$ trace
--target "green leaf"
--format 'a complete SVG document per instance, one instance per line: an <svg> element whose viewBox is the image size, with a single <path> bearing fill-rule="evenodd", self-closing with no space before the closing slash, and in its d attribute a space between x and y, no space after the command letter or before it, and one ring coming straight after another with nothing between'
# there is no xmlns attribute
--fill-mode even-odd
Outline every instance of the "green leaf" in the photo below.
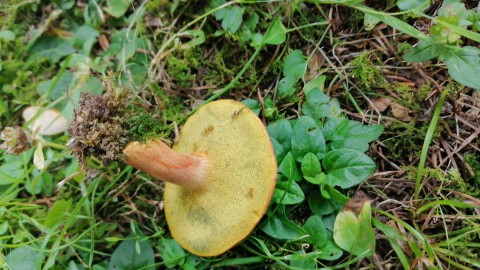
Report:
<svg viewBox="0 0 480 270"><path fill-rule="evenodd" d="M80 49L84 55L89 55L91 51L92 46L97 42L97 37L99 36L99 32L95 29L87 25L84 25L77 29L73 42L73 46Z"/></svg>
<svg viewBox="0 0 480 270"><path fill-rule="evenodd" d="M311 183L315 185L320 185L321 187L321 189L323 189L323 185L326 183L326 179L327 179L325 174L324 173L320 173L314 176L304 176L305 180L306 180Z"/></svg>
<svg viewBox="0 0 480 270"><path fill-rule="evenodd" d="M314 214L322 216L331 214L341 209L343 205L337 204L334 200L330 199L325 199L318 190L314 190L310 195L308 199L309 206Z"/></svg>
<svg viewBox="0 0 480 270"><path fill-rule="evenodd" d="M306 154L311 153L315 154L318 159L322 159L326 151L326 146L325 141L323 135L321 131L318 127L313 119L307 116L301 116L297 121L293 129L292 142L291 140L292 153L294 157L298 162L302 162L303 159Z"/></svg>
<svg viewBox="0 0 480 270"><path fill-rule="evenodd" d="M291 255L287 256L287 258L290 262L290 266L294 269L304 269L308 270L315 269L315 268L317 264L317 255L315 252L309 253L305 253L305 251L304 250L300 250Z"/></svg>
<svg viewBox="0 0 480 270"><path fill-rule="evenodd" d="M296 81L301 78L302 78L306 71L307 65L307 60L303 54L300 50L295 50L291 52L290 52L286 58L283 65L283 75L286 77L292 77Z"/></svg>
<svg viewBox="0 0 480 270"><path fill-rule="evenodd" d="M270 216L264 226L261 227L261 230L268 235L272 237L277 239L288 240L296 240L307 234L305 230L293 222L288 219L284 214L277 211L274 215Z"/></svg>
<svg viewBox="0 0 480 270"><path fill-rule="evenodd" d="M243 21L243 17L244 9L238 6L232 6L225 8L225 13L222 19L222 28L232 34L236 33L240 27Z"/></svg>
<svg viewBox="0 0 480 270"><path fill-rule="evenodd" d="M68 39L62 39L57 37L47 36L43 36L38 39L30 49L30 53L29 60L35 60L39 59L44 58L48 59L50 63L56 63L62 58L75 52L72 42L72 40Z"/></svg>
<svg viewBox="0 0 480 270"><path fill-rule="evenodd" d="M21 180L23 178L24 174L23 162L22 162L19 158L14 160L6 162L0 166L0 185L5 185L17 182Z"/></svg>
<svg viewBox="0 0 480 270"><path fill-rule="evenodd" d="M274 138L270 137L271 140L276 158L277 163L281 163L286 155L289 153L289 149L287 149Z"/></svg>
<svg viewBox="0 0 480 270"><path fill-rule="evenodd" d="M374 29L375 27L380 21L377 17L374 17L367 13L365 13L363 23L365 27L365 30L370 31Z"/></svg>
<svg viewBox="0 0 480 270"><path fill-rule="evenodd" d="M334 234L333 234L335 242L338 246L356 256L371 256L375 249L375 233L373 230L371 223L371 212L370 203L367 199L364 203L358 216L350 209L341 211L336 218L334 226Z"/></svg>
<svg viewBox="0 0 480 270"><path fill-rule="evenodd" d="M330 261L334 261L340 258L343 254L343 253L342 249L337 246L333 241L327 241L325 245L321 248L321 252L318 256L319 259Z"/></svg>
<svg viewBox="0 0 480 270"><path fill-rule="evenodd" d="M309 236L307 239L308 242L312 244L317 248L321 248L321 247L325 246L326 243L328 239L327 230L324 223L323 222L321 217L316 215L314 215L307 219L305 223L303 228L305 229Z"/></svg>
<svg viewBox="0 0 480 270"><path fill-rule="evenodd" d="M348 134L348 128L350 120L344 117L339 117L341 118L327 118L327 120L324 125L322 129L322 131L325 137L325 140L334 142L337 141L341 141L345 140Z"/></svg>
<svg viewBox="0 0 480 270"><path fill-rule="evenodd" d="M316 120L322 119L326 117L338 117L341 112L337 99L331 99L321 91L314 89L308 93L307 98L307 103L302 106L302 112L306 115L311 117Z"/></svg>
<svg viewBox="0 0 480 270"><path fill-rule="evenodd" d="M16 36L14 32L7 30L0 30L0 39L2 39L7 42L14 40Z"/></svg>
<svg viewBox="0 0 480 270"><path fill-rule="evenodd" d="M473 47L469 46L465 46L458 52L452 55L445 60L450 75L453 79L462 84L468 87L475 89L480 90L480 49Z"/></svg>
<svg viewBox="0 0 480 270"><path fill-rule="evenodd" d="M184 264L185 262L186 253L180 245L173 239L162 239L163 251L160 253L164 263L166 267L170 268L174 268L176 266L180 266Z"/></svg>
<svg viewBox="0 0 480 270"><path fill-rule="evenodd" d="M151 269L151 270L155 269L154 263L154 253L153 248L148 239L137 240L135 239L123 240L120 245L116 249L112 255L109 264L109 270L135 270L141 268L147 270ZM136 237L133 235L131 235L127 238L131 238ZM137 253L137 246L139 251Z"/></svg>
<svg viewBox="0 0 480 270"><path fill-rule="evenodd" d="M258 116L260 114L261 110L262 109L259 101L258 100L250 99L246 99L241 102L248 107L251 110Z"/></svg>
<svg viewBox="0 0 480 270"><path fill-rule="evenodd" d="M133 0L107 0L107 6L104 10L111 15L116 18L119 18L124 15L130 6L132 4Z"/></svg>
<svg viewBox="0 0 480 270"><path fill-rule="evenodd" d="M440 51L439 51L437 46L433 43L429 43L422 41L421 40L418 44L408 51L407 51L403 57L405 61L410 62L424 62L430 60L439 56L440 55Z"/></svg>
<svg viewBox="0 0 480 270"><path fill-rule="evenodd" d="M8 231L9 225L8 221L4 221L4 222L0 224L0 235L1 235L5 234Z"/></svg>
<svg viewBox="0 0 480 270"><path fill-rule="evenodd" d="M324 86L326 78L326 76L325 75L321 75L305 84L303 88L304 93L307 97L312 90L317 89L316 91L324 92Z"/></svg>
<svg viewBox="0 0 480 270"><path fill-rule="evenodd" d="M273 45L277 45L281 44L286 41L286 36L287 30L280 20L281 16L277 16L273 21L267 30L264 37L263 38L263 42L264 44Z"/></svg>
<svg viewBox="0 0 480 270"><path fill-rule="evenodd" d="M302 179L302 176L297 166L297 164L291 152L289 152L285 157L279 166L278 169L279 172L288 179L291 179L295 181L298 181Z"/></svg>
<svg viewBox="0 0 480 270"><path fill-rule="evenodd" d="M6 263L9 270L14 270L37 269L38 251L29 246L24 246L15 249L9 253L6 257Z"/></svg>
<svg viewBox="0 0 480 270"><path fill-rule="evenodd" d="M320 173L321 171L321 167L320 162L316 155L312 153L307 153L304 157L302 162L301 165L301 170L303 175L306 176L313 177Z"/></svg>
<svg viewBox="0 0 480 270"><path fill-rule="evenodd" d="M293 134L293 130L291 125L289 121L286 119L282 119L274 122L268 125L267 130L270 137L274 138L281 144L286 146L290 149L290 142Z"/></svg>
<svg viewBox="0 0 480 270"><path fill-rule="evenodd" d="M349 120L348 123L348 131L344 140L337 140L332 143L332 147L337 149L339 148L343 148L354 149L363 152L367 151L369 147L369 143L375 140L380 136L384 129L382 125L363 125L361 122Z"/></svg>
<svg viewBox="0 0 480 270"><path fill-rule="evenodd" d="M411 25L393 16L383 12L378 12L377 10L370 8L366 6L358 6L357 8L373 17L402 32L408 35L417 39L427 41L432 39Z"/></svg>
<svg viewBox="0 0 480 270"><path fill-rule="evenodd" d="M278 82L278 94L280 98L282 98L290 96L294 94L296 90L293 86L295 82L295 79L292 77L288 76L283 78Z"/></svg>
<svg viewBox="0 0 480 270"><path fill-rule="evenodd" d="M275 190L272 197L272 201L279 204L289 205L301 203L305 199L305 195L299 185L294 181L287 181L277 181Z"/></svg>
<svg viewBox="0 0 480 270"><path fill-rule="evenodd" d="M51 100L55 100L60 98L64 96L70 87L73 80L73 72L66 71L56 76L60 76L60 78L55 77L49 80L40 82L37 87L37 91L38 91L40 95L45 95L45 97Z"/></svg>
<svg viewBox="0 0 480 270"><path fill-rule="evenodd" d="M374 172L376 165L372 159L363 153L353 149L337 149L327 153L322 161L322 164L327 173L327 183L332 186L339 186L344 189L352 187L357 185L369 177Z"/></svg>
<svg viewBox="0 0 480 270"><path fill-rule="evenodd" d="M423 7L427 8L430 3L430 0L397 0L397 5L399 9L404 11L406 10L410 10L419 8Z"/></svg>
<svg viewBox="0 0 480 270"><path fill-rule="evenodd" d="M65 221L68 214L71 208L72 203L72 199L66 200L61 199L63 200L57 200L49 210L44 225L48 228L52 229L53 228L59 224Z"/></svg>

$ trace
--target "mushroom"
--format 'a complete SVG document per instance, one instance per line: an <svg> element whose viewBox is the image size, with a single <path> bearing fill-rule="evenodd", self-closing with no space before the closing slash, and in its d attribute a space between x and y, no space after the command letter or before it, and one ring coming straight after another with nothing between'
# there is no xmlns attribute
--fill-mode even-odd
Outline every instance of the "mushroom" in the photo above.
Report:
<svg viewBox="0 0 480 270"><path fill-rule="evenodd" d="M38 127L38 134L50 136L51 135L55 135L66 131L68 127L68 123L67 121L58 110L51 108L47 109L36 106L30 106L23 110L22 116L26 122L32 121L29 125L30 130L35 131Z"/></svg>
<svg viewBox="0 0 480 270"><path fill-rule="evenodd" d="M275 188L277 173L277 165L272 145L265 127L258 117L242 103L231 100L217 100L202 106L187 120L180 132L179 141L171 148L158 139L149 140L145 143L131 142L124 149L126 163L159 179L166 181L164 196L165 215L171 234L180 245L193 254L206 257L222 254L243 240L249 235L265 213Z"/></svg>

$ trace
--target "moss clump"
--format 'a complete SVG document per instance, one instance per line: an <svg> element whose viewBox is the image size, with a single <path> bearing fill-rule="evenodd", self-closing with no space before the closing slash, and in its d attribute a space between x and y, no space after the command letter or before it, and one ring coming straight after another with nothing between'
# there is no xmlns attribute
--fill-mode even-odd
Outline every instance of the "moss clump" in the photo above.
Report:
<svg viewBox="0 0 480 270"><path fill-rule="evenodd" d="M166 135L164 126L159 119L148 113L145 109L128 103L129 93L126 89L116 89L111 78L105 81L106 91L103 95L95 95L91 93L82 93L80 100L79 108L75 113L75 117L69 129L72 139L69 146L75 156L83 167L87 167L87 159L92 156L100 160L105 164L114 161L123 159L123 150L127 143L134 140L138 140L143 141L149 138Z"/></svg>
<svg viewBox="0 0 480 270"><path fill-rule="evenodd" d="M352 69L351 74L352 77L360 80L361 84L365 86L365 88L369 89L377 87L385 87L386 81L381 71L374 64L371 59L372 51L365 51L360 54L349 64Z"/></svg>

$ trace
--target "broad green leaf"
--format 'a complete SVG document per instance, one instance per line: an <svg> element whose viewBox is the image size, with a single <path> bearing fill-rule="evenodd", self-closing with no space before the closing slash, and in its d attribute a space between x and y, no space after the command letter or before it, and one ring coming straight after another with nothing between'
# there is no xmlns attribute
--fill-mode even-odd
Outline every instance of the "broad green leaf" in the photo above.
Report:
<svg viewBox="0 0 480 270"><path fill-rule="evenodd" d="M422 41L421 40L418 44L408 51L407 51L403 57L405 61L410 62L424 62L430 60L439 56L440 52L437 47L438 46L433 43L429 43Z"/></svg>
<svg viewBox="0 0 480 270"><path fill-rule="evenodd" d="M307 239L308 242L312 244L317 248L321 248L321 247L325 246L326 243L328 239L327 232L327 230L320 216L314 215L309 218L308 218L303 227L305 229L309 236Z"/></svg>
<svg viewBox="0 0 480 270"><path fill-rule="evenodd" d="M281 163L286 155L289 153L289 149L287 149L274 138L270 137L271 140L276 158L277 164Z"/></svg>
<svg viewBox="0 0 480 270"><path fill-rule="evenodd" d="M285 157L279 166L278 169L279 172L288 179L291 179L295 181L298 181L302 179L302 176L295 160L291 152L289 152Z"/></svg>
<svg viewBox="0 0 480 270"><path fill-rule="evenodd" d="M15 249L9 253L6 257L6 263L10 270L16 270L37 269L38 251L29 246L24 246Z"/></svg>
<svg viewBox="0 0 480 270"><path fill-rule="evenodd" d="M30 49L30 53L29 60L34 60L44 58L48 59L52 63L56 63L62 58L75 52L71 39L62 39L57 37L47 36L43 37L43 36L38 39Z"/></svg>
<svg viewBox="0 0 480 270"><path fill-rule="evenodd" d="M77 29L74 39L73 44L73 45L80 50L83 54L84 55L89 55L91 51L92 46L97 42L97 37L99 36L99 32L95 29L90 26L86 25L84 25Z"/></svg>
<svg viewBox="0 0 480 270"><path fill-rule="evenodd" d="M183 32L182 32L181 36L186 36L192 39L182 45L182 48L189 49L200 45L204 43L205 41L205 35L204 31L200 30L187 30Z"/></svg>
<svg viewBox="0 0 480 270"><path fill-rule="evenodd" d="M23 162L18 158L18 159L12 161L6 162L3 163L5 164L0 165L0 185L4 185L13 183L17 182L21 180L24 174Z"/></svg>
<svg viewBox="0 0 480 270"><path fill-rule="evenodd" d="M329 240L326 243L321 249L321 253L318 256L319 259L330 261L334 261L340 258L343 254L343 252L341 248L337 246L334 242Z"/></svg>
<svg viewBox="0 0 480 270"><path fill-rule="evenodd" d="M155 269L154 260L154 253L153 248L148 239L137 240L133 239L129 239L121 242L121 243L112 254L109 264L109 270L133 270L140 269L151 270ZM131 235L127 238L131 238L136 237L133 235Z"/></svg>
<svg viewBox="0 0 480 270"><path fill-rule="evenodd" d="M180 266L184 264L185 262L186 253L180 245L173 239L163 239L161 240L163 247L163 249L160 256L161 256L166 267L170 268L174 268L176 266Z"/></svg>
<svg viewBox="0 0 480 270"><path fill-rule="evenodd" d="M126 61L134 56L137 48L137 40L136 31L129 29L123 29L112 34L110 45L105 55L114 55L122 63L126 63Z"/></svg>
<svg viewBox="0 0 480 270"><path fill-rule="evenodd" d="M116 18L119 18L124 15L129 8L133 1L134 0L107 0L107 6L105 9L106 13L107 12L111 15Z"/></svg>
<svg viewBox="0 0 480 270"><path fill-rule="evenodd" d="M348 123L348 132L343 140L337 140L332 143L332 148L336 149L343 148L354 149L363 152L367 151L369 147L369 143L375 140L380 136L383 131L383 126L379 125L363 125L361 122L349 120Z"/></svg>
<svg viewBox="0 0 480 270"><path fill-rule="evenodd" d="M267 30L263 38L263 42L264 44L273 45L277 45L281 44L286 41L286 36L287 30L281 21L281 16L277 16L272 22L271 24Z"/></svg>
<svg viewBox="0 0 480 270"><path fill-rule="evenodd" d="M323 190L323 186L326 182L326 176L324 173L320 173L314 176L304 176L305 180L306 180L311 183L315 185L320 185L321 189L322 190Z"/></svg>
<svg viewBox="0 0 480 270"><path fill-rule="evenodd" d="M258 116L260 114L261 110L262 109L259 101L258 100L250 99L246 99L241 102L248 107L251 110Z"/></svg>
<svg viewBox="0 0 480 270"><path fill-rule="evenodd" d="M363 153L353 149L337 149L331 151L326 154L322 161L322 164L327 174L327 183L332 186L338 186L344 189L352 187L357 185L369 177L374 172L376 165L372 159Z"/></svg>
<svg viewBox="0 0 480 270"><path fill-rule="evenodd" d="M292 77L288 76L283 78L278 82L278 94L280 98L282 98L290 96L294 94L296 90L293 86L295 82L295 79Z"/></svg>
<svg viewBox="0 0 480 270"><path fill-rule="evenodd" d="M55 77L49 80L40 82L37 87L37 91L42 95L51 100L55 100L60 98L64 96L70 87L73 80L73 72L66 71L61 74L56 75L61 77L59 78Z"/></svg>
<svg viewBox="0 0 480 270"><path fill-rule="evenodd" d="M406 10L410 10L420 8L422 7L427 8L430 3L430 0L397 0L397 5L399 9L404 11Z"/></svg>
<svg viewBox="0 0 480 270"><path fill-rule="evenodd" d="M264 226L261 227L261 230L268 235L272 237L277 239L288 240L296 240L300 238L305 235L306 235L306 231L302 228L293 222L288 219L284 214L277 211L274 215L270 216Z"/></svg>
<svg viewBox="0 0 480 270"><path fill-rule="evenodd" d="M9 41L10 41L14 40L16 36L14 32L7 30L0 30L0 39L1 39L8 42Z"/></svg>
<svg viewBox="0 0 480 270"><path fill-rule="evenodd" d="M295 50L291 52L288 55L285 59L283 66L283 75L286 77L290 77L294 79L294 81L296 81L301 78L302 78L306 71L307 65L307 60L303 54L300 50Z"/></svg>
<svg viewBox="0 0 480 270"><path fill-rule="evenodd" d="M343 207L342 206L331 199L326 199L321 195L319 191L315 191L310 194L310 195L308 199L309 206L313 213L320 216L327 215L334 213L334 212L339 210Z"/></svg>
<svg viewBox="0 0 480 270"><path fill-rule="evenodd" d="M334 226L334 232L333 236L336 244L343 249L356 256L371 256L375 249L375 235L371 223L371 210L370 203L367 199L363 204L358 215L352 210L350 208L346 208L337 215ZM351 199L355 201L355 198Z"/></svg>
<svg viewBox="0 0 480 270"><path fill-rule="evenodd" d="M316 155L312 153L307 153L304 157L301 164L301 169L303 176L313 177L320 173L321 171L321 167L320 162Z"/></svg>
<svg viewBox="0 0 480 270"><path fill-rule="evenodd" d="M290 123L287 119L280 119L282 120L278 120L267 126L267 130L269 135L274 138L281 144L283 145L285 143L288 148L290 148L290 141L292 137L293 133L293 131L292 127Z"/></svg>
<svg viewBox="0 0 480 270"><path fill-rule="evenodd" d="M465 46L457 53L452 55L448 58L445 61L448 68L448 71L451 77L458 82L468 87L475 89L480 90L480 49L473 47L469 46Z"/></svg>
<svg viewBox="0 0 480 270"><path fill-rule="evenodd" d="M327 120L324 125L322 129L322 131L325 137L325 140L330 141L344 141L348 134L348 128L350 120L344 117L339 117L341 118L327 118Z"/></svg>
<svg viewBox="0 0 480 270"><path fill-rule="evenodd" d="M8 231L9 225L8 221L4 221L4 222L0 224L0 235L1 235L5 234Z"/></svg>
<svg viewBox="0 0 480 270"><path fill-rule="evenodd" d="M223 19L227 11L228 10L224 7L216 11L214 14L216 20L219 21ZM217 8L221 6L227 2L224 0L211 0L209 4L210 8L213 9Z"/></svg>
<svg viewBox="0 0 480 270"><path fill-rule="evenodd" d="M331 99L321 91L314 89L308 93L307 98L307 103L302 106L302 112L306 115L311 117L317 121L326 117L338 117L341 112L337 99Z"/></svg>
<svg viewBox="0 0 480 270"><path fill-rule="evenodd" d="M287 258L290 262L290 266L294 269L303 269L308 270L315 269L315 268L317 264L317 255L315 252L309 253L305 253L305 251L301 250L300 250L291 255L287 256Z"/></svg>
<svg viewBox="0 0 480 270"><path fill-rule="evenodd" d="M363 25L364 23L365 30L369 31L374 29L375 27L380 21L377 17L374 17L367 13L365 13L364 16Z"/></svg>
<svg viewBox="0 0 480 270"><path fill-rule="evenodd" d="M72 199L66 200L60 199L62 200L57 200L49 210L44 225L48 228L52 229L53 228L59 224L65 221L67 216L70 211L72 204Z"/></svg>
<svg viewBox="0 0 480 270"><path fill-rule="evenodd" d="M326 75L322 75L306 83L303 88L304 94L308 96L308 95L312 90L317 89L314 91L319 91L323 93L324 91L324 84L326 79Z"/></svg>
<svg viewBox="0 0 480 270"><path fill-rule="evenodd" d="M244 9L238 6L232 6L225 8L225 13L222 19L222 28L232 34L236 33L240 27L243 21L243 17Z"/></svg>
<svg viewBox="0 0 480 270"><path fill-rule="evenodd" d="M279 204L289 205L301 203L305 199L305 195L300 187L297 182L293 181L277 181L275 190L272 197L272 201Z"/></svg>
<svg viewBox="0 0 480 270"><path fill-rule="evenodd" d="M292 153L294 157L298 162L302 162L304 156L308 153L312 153L316 155L318 159L322 159L326 151L326 146L324 138L322 133L313 119L307 116L301 116L297 121L293 129L292 141L291 142Z"/></svg>

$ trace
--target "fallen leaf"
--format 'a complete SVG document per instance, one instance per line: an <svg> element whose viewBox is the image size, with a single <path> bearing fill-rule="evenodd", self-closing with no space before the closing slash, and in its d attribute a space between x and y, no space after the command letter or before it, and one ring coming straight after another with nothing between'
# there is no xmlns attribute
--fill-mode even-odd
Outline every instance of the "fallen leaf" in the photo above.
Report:
<svg viewBox="0 0 480 270"><path fill-rule="evenodd" d="M29 129L33 131L38 129L38 134L43 135L53 135L62 133L66 131L68 127L68 122L61 114L58 110L50 108L46 109L36 106L32 106L27 108L23 111L22 116L26 122L33 121L28 125Z"/></svg>
<svg viewBox="0 0 480 270"><path fill-rule="evenodd" d="M413 118L409 115L410 111L408 108L395 102L393 102L390 104L392 116L401 121L407 122L411 121Z"/></svg>
<svg viewBox="0 0 480 270"><path fill-rule="evenodd" d="M372 99L372 103L374 107L377 111L382 112L386 110L392 102L389 98L378 98L373 100Z"/></svg>

